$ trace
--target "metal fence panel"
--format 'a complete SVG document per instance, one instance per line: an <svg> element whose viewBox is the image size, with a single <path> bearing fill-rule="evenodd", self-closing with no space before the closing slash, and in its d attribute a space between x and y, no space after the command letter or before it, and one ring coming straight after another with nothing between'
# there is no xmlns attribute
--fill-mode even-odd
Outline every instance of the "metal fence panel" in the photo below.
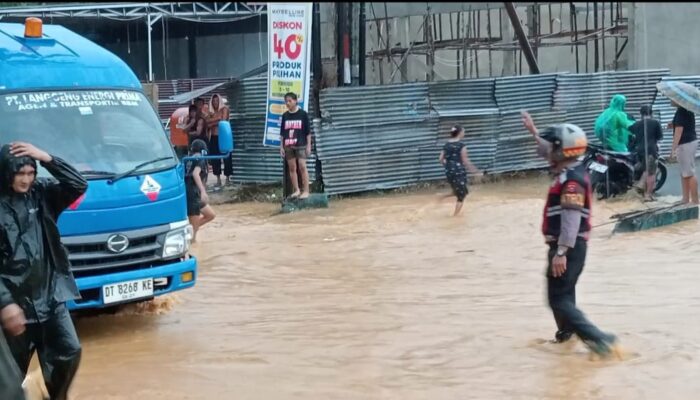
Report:
<svg viewBox="0 0 700 400"><path fill-rule="evenodd" d="M500 118L498 139L496 155L492 171L496 173L543 168L547 166L547 162L538 156L536 143L532 136L522 125L520 113L514 112L500 114ZM531 112L532 117L538 126L543 127L565 121L566 116L563 111L551 110L540 110Z"/></svg>
<svg viewBox="0 0 700 400"><path fill-rule="evenodd" d="M433 82L429 87L429 95L431 106L440 116L457 116L471 114L475 112L494 111L498 108L494 94L495 86L495 79L474 79L472 80L457 80Z"/></svg>
<svg viewBox="0 0 700 400"><path fill-rule="evenodd" d="M535 75L497 78L495 81L495 97L497 105L501 112L516 111L524 109L532 110L539 109L548 109L552 107L554 92L556 88L558 74L543 74Z"/></svg>
<svg viewBox="0 0 700 400"><path fill-rule="evenodd" d="M426 119L421 121L397 123L392 125L371 125L323 129L317 137L317 149L320 160L324 160L339 156L361 154L366 152L398 150L406 148L415 148L436 143L436 134L435 119Z"/></svg>
<svg viewBox="0 0 700 400"><path fill-rule="evenodd" d="M343 128L387 125L420 122L428 119L430 115L427 83L413 83L379 86L344 87L325 89L320 92L321 112L324 127Z"/></svg>
<svg viewBox="0 0 700 400"><path fill-rule="evenodd" d="M418 148L404 151L392 151L374 152L357 155L331 158L323 161L323 175L326 194L342 194L376 190L397 188L420 182L419 155Z"/></svg>

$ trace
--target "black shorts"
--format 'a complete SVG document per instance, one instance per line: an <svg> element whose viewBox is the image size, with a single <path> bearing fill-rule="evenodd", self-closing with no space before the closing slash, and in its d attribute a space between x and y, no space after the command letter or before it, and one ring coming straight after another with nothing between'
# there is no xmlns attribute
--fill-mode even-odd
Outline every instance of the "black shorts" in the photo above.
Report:
<svg viewBox="0 0 700 400"><path fill-rule="evenodd" d="M187 187L187 213L188 217L201 215L201 209L207 205L201 203L201 194L198 188L194 187L194 188Z"/></svg>

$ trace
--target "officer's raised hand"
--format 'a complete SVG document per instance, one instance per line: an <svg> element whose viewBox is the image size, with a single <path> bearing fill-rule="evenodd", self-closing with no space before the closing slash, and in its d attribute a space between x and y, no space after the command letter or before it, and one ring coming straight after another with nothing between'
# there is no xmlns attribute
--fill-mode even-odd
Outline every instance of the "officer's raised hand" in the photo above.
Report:
<svg viewBox="0 0 700 400"><path fill-rule="evenodd" d="M0 319L2 323L2 326L10 335L15 336L21 335L25 331L26 319L23 310L16 304L10 304L2 309L0 312Z"/></svg>
<svg viewBox="0 0 700 400"><path fill-rule="evenodd" d="M521 111L521 120L526 129L534 136L537 136L538 132L537 128L530 114L526 111Z"/></svg>
<svg viewBox="0 0 700 400"><path fill-rule="evenodd" d="M46 152L38 148L31 144L23 142L14 142L10 144L10 152L13 156L18 157L22 157L26 156L38 161L47 163L52 161L52 157Z"/></svg>

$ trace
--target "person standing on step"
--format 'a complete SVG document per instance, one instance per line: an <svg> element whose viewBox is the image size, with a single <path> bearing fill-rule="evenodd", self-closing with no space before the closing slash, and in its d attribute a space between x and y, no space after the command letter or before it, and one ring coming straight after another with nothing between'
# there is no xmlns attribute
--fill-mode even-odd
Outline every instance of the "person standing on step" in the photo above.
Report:
<svg viewBox="0 0 700 400"><path fill-rule="evenodd" d="M576 285L584 267L587 251L587 244L591 228L592 189L588 173L581 159L587 148L587 138L583 130L573 124L560 124L552 126L540 134L531 117L527 112L522 112L523 124L536 140L538 147L538 154L549 161L554 180L548 191L543 218L542 231L549 249L548 253L547 284L548 299L558 330L555 335L555 343L567 342L575 333L589 348L592 352L604 357L614 354L620 356L616 335L603 332L590 322L576 306Z"/></svg>
<svg viewBox="0 0 700 400"><path fill-rule="evenodd" d="M653 194L656 184L657 162L659 155L659 148L658 144L663 138L662 128L660 122L652 117L652 108L646 104L640 108L641 120L636 122L630 127L630 131L633 135L634 141L634 149L638 162L636 169L640 164L644 171L640 179L640 183L645 187L644 201L654 201Z"/></svg>
<svg viewBox="0 0 700 400"><path fill-rule="evenodd" d="M296 93L289 92L284 97L288 111L283 114L281 118L280 139L280 152L287 162L289 173L289 178L292 184L293 192L289 197L304 199L309 197L309 176L306 161L311 152L312 144L310 122L308 114L298 106ZM302 189L300 192L299 183L299 175L301 175L302 185Z"/></svg>
<svg viewBox="0 0 700 400"><path fill-rule="evenodd" d="M219 138L218 125L220 121L229 121L230 115L229 108L224 104L221 95L215 94L210 98L209 113L207 120L207 124L210 136L209 145L209 155L221 155L219 148ZM233 184L233 169L231 156L223 159L224 167L224 173L227 184ZM213 173L217 179L216 186L222 187L221 172L222 172L220 159L210 161Z"/></svg>
<svg viewBox="0 0 700 400"><path fill-rule="evenodd" d="M673 128L672 158L677 158L681 175L682 189L682 202L685 204L691 203L698 204L698 183L695 168L695 160L698 147L698 143L695 125L695 117L694 113L684 108L675 102L671 101L672 106L676 107L676 112L672 121L669 125Z"/></svg>
<svg viewBox="0 0 700 400"><path fill-rule="evenodd" d="M195 104L189 106L188 114L185 125L183 129L188 133L188 148L193 142L198 139L206 140L206 126L205 121L203 117Z"/></svg>
<svg viewBox="0 0 700 400"><path fill-rule="evenodd" d="M464 200L468 192L467 181L468 183L467 168L474 174L481 172L470 162L467 153L467 149L465 145L462 141L465 135L464 130L460 125L456 125L451 128L450 134L450 138L445 144L439 158L441 164L444 166L446 177L452 188L453 195L457 197L457 201L453 215L456 216L461 212Z"/></svg>

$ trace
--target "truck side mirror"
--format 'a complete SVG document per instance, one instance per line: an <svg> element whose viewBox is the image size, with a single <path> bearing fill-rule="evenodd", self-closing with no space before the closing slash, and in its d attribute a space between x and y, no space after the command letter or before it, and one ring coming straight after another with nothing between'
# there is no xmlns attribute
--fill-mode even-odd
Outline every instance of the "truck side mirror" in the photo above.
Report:
<svg viewBox="0 0 700 400"><path fill-rule="evenodd" d="M219 121L218 125L219 139L219 152L222 154L228 154L233 151L234 147L233 140L233 134L231 125L229 121Z"/></svg>

